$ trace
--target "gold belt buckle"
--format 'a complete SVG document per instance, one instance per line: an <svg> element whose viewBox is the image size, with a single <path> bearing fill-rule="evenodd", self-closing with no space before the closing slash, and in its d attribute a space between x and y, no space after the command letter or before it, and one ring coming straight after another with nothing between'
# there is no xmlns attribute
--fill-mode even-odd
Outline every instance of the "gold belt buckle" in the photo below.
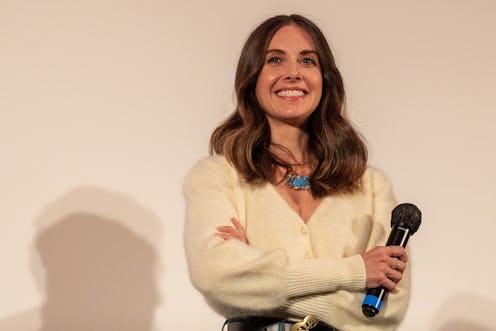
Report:
<svg viewBox="0 0 496 331"><path fill-rule="evenodd" d="M292 326L290 330L293 331L307 331L313 328L318 324L318 320L312 315L308 315L301 321L297 322Z"/></svg>

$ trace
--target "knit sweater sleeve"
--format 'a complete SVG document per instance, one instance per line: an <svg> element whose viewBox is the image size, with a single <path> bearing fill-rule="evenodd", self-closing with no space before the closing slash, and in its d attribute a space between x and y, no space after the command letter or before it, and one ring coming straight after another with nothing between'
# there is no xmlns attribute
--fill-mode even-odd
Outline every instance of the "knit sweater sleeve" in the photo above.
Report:
<svg viewBox="0 0 496 331"><path fill-rule="evenodd" d="M202 160L194 166L186 178L184 185L184 191L186 202L186 219L184 231L184 243L191 282L204 296L208 302L216 311L225 316L245 315L251 312L256 313L272 310L282 305L286 301L284 272L287 261L283 251L262 251L237 240L223 240L215 235L217 226L230 225L230 217L239 217L241 207L236 203L237 195L233 182L237 180L233 175L227 162L223 157L214 156Z"/></svg>

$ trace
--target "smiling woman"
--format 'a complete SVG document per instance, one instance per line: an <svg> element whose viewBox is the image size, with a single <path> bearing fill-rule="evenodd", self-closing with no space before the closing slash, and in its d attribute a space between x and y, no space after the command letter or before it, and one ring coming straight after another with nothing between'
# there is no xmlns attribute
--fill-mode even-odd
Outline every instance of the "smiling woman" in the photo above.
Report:
<svg viewBox="0 0 496 331"><path fill-rule="evenodd" d="M364 143L344 114L345 95L342 79L324 35L314 23L299 15L270 17L252 32L245 44L238 62L235 83L237 102L236 110L212 133L210 149L212 155L198 162L190 171L184 183L186 203L185 245L191 281L216 311L225 316L228 331L282 330L393 330L398 326L405 314L409 297L410 277L407 253L401 246L383 246L395 200L391 184L382 172L367 166L367 153ZM381 286L393 292L380 315L371 320L362 315L361 304L366 289Z"/></svg>
<svg viewBox="0 0 496 331"><path fill-rule="evenodd" d="M315 47L310 35L297 25L287 25L278 30L271 40L266 53L265 63L258 77L256 88L256 95L261 107L265 112L270 126L272 135L277 135L278 128L284 129L286 124L298 127L302 126L317 107L320 101L322 93L322 77L318 57L315 51Z"/></svg>

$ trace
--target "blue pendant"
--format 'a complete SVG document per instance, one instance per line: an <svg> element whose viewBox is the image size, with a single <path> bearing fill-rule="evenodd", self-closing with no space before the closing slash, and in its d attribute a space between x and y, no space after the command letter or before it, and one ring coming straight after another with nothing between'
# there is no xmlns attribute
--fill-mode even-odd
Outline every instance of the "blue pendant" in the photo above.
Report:
<svg viewBox="0 0 496 331"><path fill-rule="evenodd" d="M309 176L294 174L290 174L289 176L286 184L293 189L298 190L306 190L310 189L310 178Z"/></svg>

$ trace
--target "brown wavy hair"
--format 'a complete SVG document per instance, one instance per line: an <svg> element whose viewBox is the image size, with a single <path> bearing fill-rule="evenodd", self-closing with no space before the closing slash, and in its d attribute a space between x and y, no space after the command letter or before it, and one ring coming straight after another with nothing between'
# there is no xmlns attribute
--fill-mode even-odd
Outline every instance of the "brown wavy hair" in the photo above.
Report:
<svg viewBox="0 0 496 331"><path fill-rule="evenodd" d="M257 99L255 89L258 77L264 64L265 53L274 34L283 26L294 24L304 29L311 37L316 48L323 78L322 97L319 104L307 121L305 129L309 137L307 150L317 162L310 179L312 195L317 198L335 194L355 192L360 189L360 180L366 168L367 160L367 149L363 139L347 118L345 112L345 93L341 75L336 66L333 55L324 35L318 27L308 19L299 15L279 15L267 19L250 34L243 48L238 62L235 80L235 88L237 103L235 110L211 134L209 153L224 155L246 181L252 184L275 182L275 170L278 165L289 171L292 166L269 152L271 137L270 128L264 112Z"/></svg>

